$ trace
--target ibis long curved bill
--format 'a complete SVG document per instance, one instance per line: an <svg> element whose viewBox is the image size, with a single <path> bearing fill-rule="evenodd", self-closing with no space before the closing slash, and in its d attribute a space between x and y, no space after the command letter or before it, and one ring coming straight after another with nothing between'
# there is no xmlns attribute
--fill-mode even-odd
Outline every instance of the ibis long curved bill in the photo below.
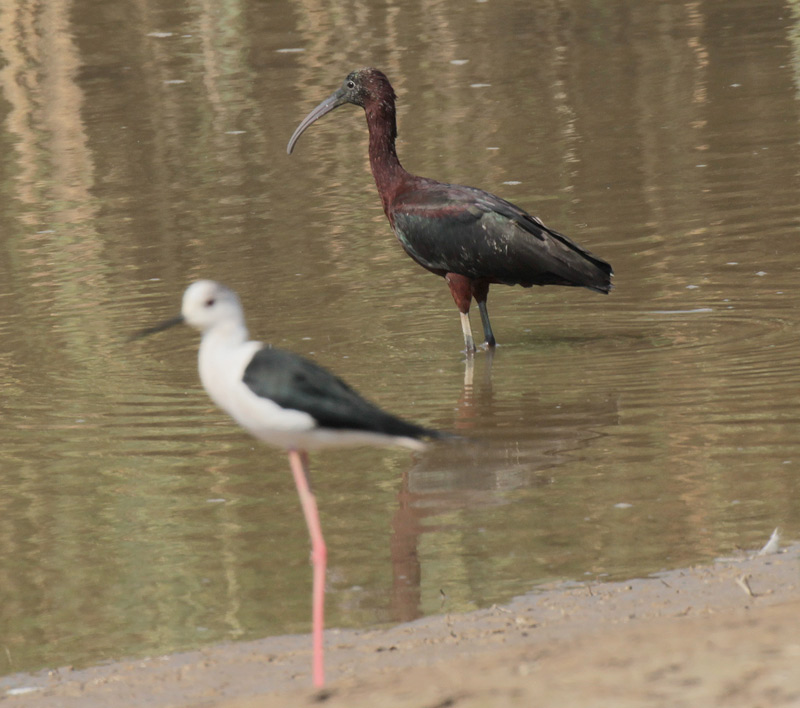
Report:
<svg viewBox="0 0 800 708"><path fill-rule="evenodd" d="M338 107L350 101L343 89L339 89L323 101L308 114L301 122L291 137L287 145L287 154L291 155L295 145L302 133L312 124L317 120Z"/></svg>

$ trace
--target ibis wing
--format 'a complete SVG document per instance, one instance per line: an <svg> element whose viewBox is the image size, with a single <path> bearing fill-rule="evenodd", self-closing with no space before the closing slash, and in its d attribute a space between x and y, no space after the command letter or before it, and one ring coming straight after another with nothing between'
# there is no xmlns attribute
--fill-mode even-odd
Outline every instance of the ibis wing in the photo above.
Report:
<svg viewBox="0 0 800 708"><path fill-rule="evenodd" d="M470 278L523 286L552 284L575 285L606 291L610 288L611 266L562 234L548 228L538 219L505 200L475 188L428 182L399 196L392 205L391 216L395 232L409 255L425 267L436 272L455 272Z"/></svg>
<svg viewBox="0 0 800 708"><path fill-rule="evenodd" d="M425 436L436 437L435 432L402 420L385 412L362 397L342 380L310 360L286 351L265 347L257 352L245 370L242 380L256 395L270 399L283 408L302 411L311 415L320 427L336 429L366 431L390 435L418 438Z"/></svg>

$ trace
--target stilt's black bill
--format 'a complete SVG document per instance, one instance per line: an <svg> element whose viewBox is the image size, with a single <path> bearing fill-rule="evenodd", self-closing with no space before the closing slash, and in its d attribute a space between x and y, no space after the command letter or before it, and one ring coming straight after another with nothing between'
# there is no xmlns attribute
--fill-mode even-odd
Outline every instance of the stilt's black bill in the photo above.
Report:
<svg viewBox="0 0 800 708"><path fill-rule="evenodd" d="M184 323L184 318L182 314L151 327L140 331L131 336L129 341L134 341L159 332L163 331L172 327Z"/></svg>

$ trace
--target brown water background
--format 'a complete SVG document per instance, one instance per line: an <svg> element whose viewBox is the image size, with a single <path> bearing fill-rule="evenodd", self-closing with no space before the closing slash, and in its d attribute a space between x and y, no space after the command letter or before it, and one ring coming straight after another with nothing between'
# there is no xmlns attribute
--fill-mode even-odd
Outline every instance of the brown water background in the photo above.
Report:
<svg viewBox="0 0 800 708"><path fill-rule="evenodd" d="M209 403L196 374L197 336L187 328L128 345L129 334L176 312L184 286L201 276L220 280L240 291L254 336L314 358L392 412L483 441L421 454L364 449L316 454L312 466L330 553L327 602L329 626L366 626L499 603L553 579L629 578L761 545L777 525L789 539L800 536L800 371L797 327L800 271L800 2L589 0L390 1L0 0L0 673L164 652L224 640L309 631L310 579L307 537L284 455L254 442ZM487 189L521 205L614 264L616 288L608 298L584 290L492 288L490 308L500 347L467 372L457 313L444 283L408 260L389 230L368 169L364 117L359 108L343 107L309 129L290 159L285 144L299 120L357 66L382 67L399 93L399 157L412 172Z"/></svg>

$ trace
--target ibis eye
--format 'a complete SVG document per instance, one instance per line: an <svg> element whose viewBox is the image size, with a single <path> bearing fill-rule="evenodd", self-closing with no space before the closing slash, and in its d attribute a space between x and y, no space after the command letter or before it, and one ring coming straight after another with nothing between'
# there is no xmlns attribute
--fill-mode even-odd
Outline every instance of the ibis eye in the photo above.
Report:
<svg viewBox="0 0 800 708"><path fill-rule="evenodd" d="M349 80L347 83L347 88L350 89L354 89L356 85L355 86L355 82L353 80Z"/></svg>

